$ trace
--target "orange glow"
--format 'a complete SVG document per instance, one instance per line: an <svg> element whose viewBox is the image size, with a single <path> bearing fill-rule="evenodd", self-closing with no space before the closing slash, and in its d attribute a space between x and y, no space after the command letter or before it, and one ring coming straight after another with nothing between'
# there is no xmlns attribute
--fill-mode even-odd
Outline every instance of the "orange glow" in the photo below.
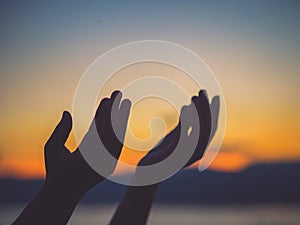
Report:
<svg viewBox="0 0 300 225"><path fill-rule="evenodd" d="M28 160L21 159L19 160L2 160L0 170L0 177L17 177L25 179L35 179L44 178L45 174L44 163L37 159L35 160ZM232 153L220 152L215 159L208 169L210 170L228 172L238 172L244 169L251 164L252 160L248 157L244 155L237 153ZM136 151L124 148L121 155L120 159L121 161L131 165L136 165L141 158L147 153L145 152ZM116 170L118 174L129 172L127 171L123 171L120 167ZM199 162L197 162L189 168L197 168Z"/></svg>
<svg viewBox="0 0 300 225"><path fill-rule="evenodd" d="M219 153L209 169L223 171L233 172L242 170L250 164L260 162L299 160L300 156L299 128L300 120L300 110L298 96L298 82L285 83L285 79L261 80L259 76L272 76L276 72L272 69L256 67L255 65L247 66L239 57L232 63L229 57L221 61L214 61L208 62L219 76L218 78L224 92L227 114L227 126L223 146L230 147L229 152L226 148ZM31 178L44 177L43 146L60 118L63 110L71 111L73 98L78 80L82 74L75 71L40 71L36 74L43 74L46 80L32 85L18 85L14 88L23 91L17 91L8 89L4 91L10 99L3 103L0 119L1 124L0 131L0 177L8 177ZM155 101L151 102L147 102L147 107L141 103L131 110L135 118L140 114L146 117L144 122L139 118L139 123L128 122L136 137L143 138L151 137L153 143L161 138L163 134L158 132L162 126L165 134L176 122L177 115L171 107L161 102ZM121 156L122 161L131 164L136 164L145 153L125 148ZM164 119L168 119L165 127L158 121L154 121L152 128L147 126L152 116L156 116L156 109ZM58 84L50 79L55 74L68 79L68 86L64 82ZM72 131L67 146L73 151L77 145ZM174 79L178 81L182 80L179 72L172 69L163 68L165 72L174 72ZM112 89L117 89L112 80L104 94L109 94ZM191 93L195 91L193 84L188 82L181 82L185 87L191 89ZM65 77L65 74L76 74L77 77ZM151 72L149 64L145 71ZM21 88L30 86L30 90ZM293 77L293 73L285 75ZM158 74L161 68L156 68ZM124 79L129 77L124 75Z"/></svg>
<svg viewBox="0 0 300 225"><path fill-rule="evenodd" d="M216 157L215 159L209 167L210 170L220 171L227 172L238 172L244 169L252 163L252 160L248 157L239 153L232 153L220 152Z"/></svg>
<svg viewBox="0 0 300 225"><path fill-rule="evenodd" d="M45 171L44 164L42 161L35 159L37 160L25 159L27 160L21 159L19 160L3 160L1 161L0 172L0 177L15 177L25 179L37 179L44 178L45 176Z"/></svg>

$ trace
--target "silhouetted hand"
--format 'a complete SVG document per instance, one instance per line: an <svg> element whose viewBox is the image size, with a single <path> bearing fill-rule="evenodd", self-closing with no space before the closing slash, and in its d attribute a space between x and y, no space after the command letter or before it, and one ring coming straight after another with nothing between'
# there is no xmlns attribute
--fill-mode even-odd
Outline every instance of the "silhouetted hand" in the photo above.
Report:
<svg viewBox="0 0 300 225"><path fill-rule="evenodd" d="M80 151L80 146L72 153L66 148L65 143L72 128L72 120L71 116L68 112L64 112L61 120L50 137L45 146L45 161L47 174L46 179L46 184L51 183L57 183L60 187L65 186L68 190L69 188L73 191L85 192L105 178L94 171L85 161ZM111 98L106 98L102 100L98 108L93 122L95 122L98 135L105 147L111 155L118 159L123 145L123 141L117 138L112 125L111 115L113 114L117 116L118 120L118 126L121 128L124 135L125 134L130 108L130 100L124 100L121 103L122 93L116 90L111 96ZM83 139L89 140L89 136L91 136L93 131L91 127ZM107 169L111 174L115 170L116 163ZM95 148L99 148L99 146L90 146Z"/></svg>
<svg viewBox="0 0 300 225"><path fill-rule="evenodd" d="M61 120L53 132L51 136L45 145L44 154L45 152L46 180L40 192L30 204L25 208L21 214L13 224L44 225L63 225L67 223L74 209L81 198L89 189L101 181L105 178L96 173L85 161L80 152L80 147L72 153L65 147L65 143L68 137L72 127L72 120L71 116L68 112L64 112ZM110 98L106 98L102 100L97 110L95 117L89 130L82 141L88 141L91 135L95 135L94 125L96 125L96 130L105 148L118 160L123 144L123 139L119 140L120 136L124 138L130 109L130 100L125 100L121 101L122 95L117 91L112 94ZM122 130L124 132L117 138L113 129L111 117L112 113L118 117L118 131ZM116 164L112 164L106 171L111 174L114 171ZM94 148L98 148L101 146L88 145Z"/></svg>
<svg viewBox="0 0 300 225"><path fill-rule="evenodd" d="M200 159L201 159L209 142L213 137L216 131L217 127L219 111L219 97L217 96L214 97L210 105L205 91L201 90L198 96L193 96L192 101L197 111L197 115L192 115L192 105L186 106L182 108L178 125L155 146L139 163L140 166L152 165L161 161L168 157L175 149L179 141L186 143L184 146L189 148L189 144L195 137L198 141L193 154L190 159L185 165L184 168L189 166ZM198 138L194 136L193 129L189 134L188 129L194 127L193 120L197 118L197 116L199 120L200 130ZM183 135L180 137L181 131ZM195 118L188 118L194 116ZM182 140L178 140L181 138Z"/></svg>
<svg viewBox="0 0 300 225"><path fill-rule="evenodd" d="M193 119L199 119L200 131L197 138L198 142L191 157L183 167L184 168L189 166L200 159L203 155L208 144L212 139L216 131L218 122L220 104L218 95L214 97L210 105L206 94L202 89L197 96L192 97L192 101L196 108L197 112L197 118L188 118L191 117L195 117L191 113L192 109L191 105L182 108L178 125L164 138L139 162L139 166L143 166L152 165L161 161L168 157L175 149L179 142L187 143L186 147L192 147L188 145L190 140L194 139L197 132L188 132L189 127L193 127ZM124 197L120 203L109 225L142 225L146 224L153 201L160 183L144 186L129 186ZM181 129L183 134L180 139Z"/></svg>

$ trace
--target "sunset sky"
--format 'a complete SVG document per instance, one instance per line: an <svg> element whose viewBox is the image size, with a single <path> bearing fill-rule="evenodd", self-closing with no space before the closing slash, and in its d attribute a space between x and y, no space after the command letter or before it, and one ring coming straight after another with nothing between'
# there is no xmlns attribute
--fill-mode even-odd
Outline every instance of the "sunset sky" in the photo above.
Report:
<svg viewBox="0 0 300 225"><path fill-rule="evenodd" d="M50 1L46 3L41 1L1 1L0 10L0 93L1 110L0 115L0 177L39 178L44 176L43 146L61 116L63 110L72 111L73 98L79 81L87 67L99 56L112 48L124 43L141 40L163 40L178 43L196 52L213 70L223 91L227 110L227 126L222 149L209 169L235 172L255 163L265 163L295 161L300 160L300 16L300 5L298 1L195 1ZM70 138L68 145L72 150L76 146L74 138ZM175 124L176 116L172 119L170 127ZM153 101L152 104L164 104Z"/></svg>

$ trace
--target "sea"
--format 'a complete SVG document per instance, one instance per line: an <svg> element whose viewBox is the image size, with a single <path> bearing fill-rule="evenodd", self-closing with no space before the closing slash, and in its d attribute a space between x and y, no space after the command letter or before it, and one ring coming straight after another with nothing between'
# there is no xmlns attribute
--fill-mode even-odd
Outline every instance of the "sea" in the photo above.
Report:
<svg viewBox="0 0 300 225"><path fill-rule="evenodd" d="M253 205L162 205L158 204L153 206L148 222L149 225L231 225L300 225L300 205L289 205L283 204ZM68 224L69 225L104 225L108 224L118 204L80 204L75 210ZM0 221L1 225L10 225L20 213L25 206L23 205L0 205Z"/></svg>

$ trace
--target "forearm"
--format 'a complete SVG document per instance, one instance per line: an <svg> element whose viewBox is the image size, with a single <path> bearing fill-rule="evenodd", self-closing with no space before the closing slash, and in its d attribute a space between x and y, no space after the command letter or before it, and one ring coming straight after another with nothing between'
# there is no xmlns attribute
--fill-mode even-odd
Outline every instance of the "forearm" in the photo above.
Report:
<svg viewBox="0 0 300 225"><path fill-rule="evenodd" d="M77 191L72 191L72 189L57 185L45 182L41 190L38 194L33 200L23 211L13 224L14 225L42 225L65 225L68 221L72 214L76 206L85 192L76 190Z"/></svg>
<svg viewBox="0 0 300 225"><path fill-rule="evenodd" d="M146 224L151 208L153 202L158 188L160 184L153 184L146 186L129 186L124 197L120 203L118 207L113 216L112 220L110 221L110 225L142 225Z"/></svg>

